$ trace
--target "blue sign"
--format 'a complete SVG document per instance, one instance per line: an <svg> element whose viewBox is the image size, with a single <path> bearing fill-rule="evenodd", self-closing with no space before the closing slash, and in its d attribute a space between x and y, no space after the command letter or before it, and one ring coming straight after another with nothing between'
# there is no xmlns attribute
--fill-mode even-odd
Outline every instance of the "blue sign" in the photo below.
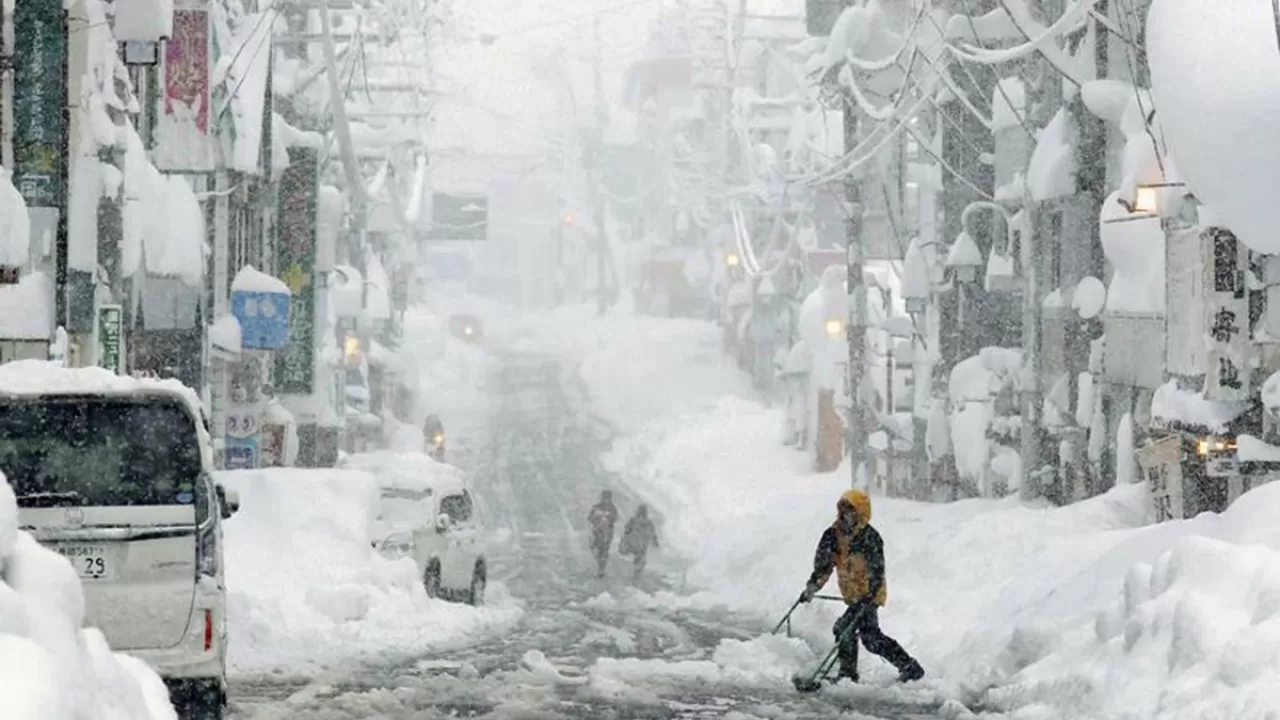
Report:
<svg viewBox="0 0 1280 720"><path fill-rule="evenodd" d="M242 346L244 350L278 350L286 346L289 340L289 314L290 296L286 293L279 293L244 291L232 291L231 296L231 313L240 323Z"/></svg>
<svg viewBox="0 0 1280 720"><path fill-rule="evenodd" d="M226 470L256 469L257 465L258 444L256 438L248 439L230 439L226 440L224 463Z"/></svg>

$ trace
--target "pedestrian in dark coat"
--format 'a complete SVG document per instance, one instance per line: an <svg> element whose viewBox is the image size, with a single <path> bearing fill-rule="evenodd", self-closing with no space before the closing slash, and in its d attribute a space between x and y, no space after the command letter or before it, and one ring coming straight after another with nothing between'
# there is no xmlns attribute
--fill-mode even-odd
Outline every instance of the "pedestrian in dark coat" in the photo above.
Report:
<svg viewBox="0 0 1280 720"><path fill-rule="evenodd" d="M836 573L840 592L848 608L832 627L837 640L840 665L839 676L858 682L857 660L859 639L869 651L884 658L897 668L902 682L923 678L924 670L897 642L882 632L878 620L878 609L887 602L886 572L882 538L871 525L871 500L864 491L850 490L843 493L837 504L837 521L824 531L815 554L814 568L801 599L808 603L827 582L832 572Z"/></svg>
<svg viewBox="0 0 1280 720"><path fill-rule="evenodd" d="M591 548L596 558L598 567L598 577L603 578L605 574L608 558L613 539L615 525L618 518L618 511L612 500L612 493L606 490L602 492L599 502L591 508L588 517L588 521L591 531Z"/></svg>
<svg viewBox="0 0 1280 720"><path fill-rule="evenodd" d="M650 547L657 548L659 544L656 529L648 514L647 506L642 504L638 508L635 514L626 524L619 548L621 554L632 557L634 561L634 580L638 581L645 567L648 552Z"/></svg>

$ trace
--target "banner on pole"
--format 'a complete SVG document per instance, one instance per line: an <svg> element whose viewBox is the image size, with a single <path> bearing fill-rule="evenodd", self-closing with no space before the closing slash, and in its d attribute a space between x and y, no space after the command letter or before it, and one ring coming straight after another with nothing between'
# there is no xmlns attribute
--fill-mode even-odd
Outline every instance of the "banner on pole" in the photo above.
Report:
<svg viewBox="0 0 1280 720"><path fill-rule="evenodd" d="M67 47L66 16L61 0L23 0L15 5L14 14L13 181L28 207L65 208L66 188L66 60Z"/></svg>
<svg viewBox="0 0 1280 720"><path fill-rule="evenodd" d="M174 10L172 36L166 41L162 64L162 83L159 95L154 133L156 142L152 160L157 169L170 172L213 172L215 167L210 85L210 53L211 39L209 13L205 2L191 2L184 8Z"/></svg>
<svg viewBox="0 0 1280 720"><path fill-rule="evenodd" d="M292 295L288 321L288 345L276 353L274 375L276 392L284 394L310 394L314 388L314 372L316 320L315 315L316 205L318 187L318 153L312 148L290 147L289 152L289 166L284 172L278 185L278 247L277 264L281 278L290 288Z"/></svg>

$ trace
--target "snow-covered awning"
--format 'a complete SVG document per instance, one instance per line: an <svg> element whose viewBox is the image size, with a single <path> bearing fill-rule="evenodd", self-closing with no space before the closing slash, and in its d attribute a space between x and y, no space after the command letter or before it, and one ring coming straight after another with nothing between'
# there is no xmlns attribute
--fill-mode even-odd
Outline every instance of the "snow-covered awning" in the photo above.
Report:
<svg viewBox="0 0 1280 720"><path fill-rule="evenodd" d="M208 337L211 353L230 356L239 355L242 351L242 341L241 328L237 319L228 313L219 317L210 327L208 333Z"/></svg>
<svg viewBox="0 0 1280 720"><path fill-rule="evenodd" d="M364 316L373 321L382 321L389 320L392 316L390 292L390 283L386 272L379 258L375 255L370 255L366 260L367 281L367 292L365 300Z"/></svg>
<svg viewBox="0 0 1280 720"><path fill-rule="evenodd" d="M113 4L115 19L112 30L117 41L122 43L132 41L156 42L171 36L174 10L173 0L115 0Z"/></svg>
<svg viewBox="0 0 1280 720"><path fill-rule="evenodd" d="M223 106L216 108L215 117L222 119L219 129L230 168L239 172L256 175L261 174L264 114L266 110L267 82L271 63L264 61L272 52L273 17L264 18L261 14L247 14L236 18L232 28L220 12L215 11L213 25L220 50L216 65L212 71L211 86L225 88L224 96L230 95Z"/></svg>
<svg viewBox="0 0 1280 720"><path fill-rule="evenodd" d="M54 286L49 276L41 272L32 272L21 277L17 284L0 286L0 338L14 340L50 340L54 332Z"/></svg>
<svg viewBox="0 0 1280 720"><path fill-rule="evenodd" d="M0 266L11 267L24 267L29 259L30 229L28 213L22 196L12 184L8 171L0 166Z"/></svg>
<svg viewBox="0 0 1280 720"><path fill-rule="evenodd" d="M332 309L335 316L341 318L359 318L363 307L363 292L364 282L363 277L357 269L349 265L335 265L331 278L331 284L332 292L331 297Z"/></svg>
<svg viewBox="0 0 1280 720"><path fill-rule="evenodd" d="M122 211L123 243L121 250L121 269L124 277L133 277L141 268L153 275L180 278L187 286L201 287L208 248L205 241L204 213L187 180L181 176L161 174L151 163L141 140L132 126L126 126L127 148L125 163L125 198Z"/></svg>
<svg viewBox="0 0 1280 720"><path fill-rule="evenodd" d="M1228 430L1228 426L1248 410L1248 404L1244 402L1225 402L1206 399L1202 393L1179 388L1176 381L1171 380L1154 391L1151 406L1151 418L1155 421L1176 427L1203 428L1210 432L1224 432Z"/></svg>

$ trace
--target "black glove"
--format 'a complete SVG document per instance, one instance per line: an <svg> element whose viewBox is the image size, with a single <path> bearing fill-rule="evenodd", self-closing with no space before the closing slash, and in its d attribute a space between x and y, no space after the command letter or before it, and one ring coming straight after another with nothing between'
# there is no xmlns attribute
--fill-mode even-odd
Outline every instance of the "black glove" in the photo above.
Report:
<svg viewBox="0 0 1280 720"><path fill-rule="evenodd" d="M814 582L808 582L800 597L800 602L805 603L811 602L818 592L820 588Z"/></svg>

